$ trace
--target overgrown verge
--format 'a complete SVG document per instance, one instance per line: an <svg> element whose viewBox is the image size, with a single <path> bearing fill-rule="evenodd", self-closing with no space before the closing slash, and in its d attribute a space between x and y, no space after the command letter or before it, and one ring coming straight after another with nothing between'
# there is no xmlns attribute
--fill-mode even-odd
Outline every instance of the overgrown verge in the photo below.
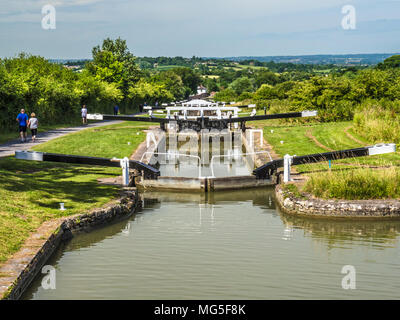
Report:
<svg viewBox="0 0 400 320"><path fill-rule="evenodd" d="M397 168L393 168L375 169L365 168L346 170L329 171L324 174L309 174L310 178L304 187L304 191L308 192L319 198L330 199L344 199L351 200L374 199L396 199L400 198L400 170Z"/></svg>
<svg viewBox="0 0 400 320"><path fill-rule="evenodd" d="M394 103L387 106L372 104L356 113L354 117L354 121L355 129L366 137L369 141L377 142L400 143L400 109L399 104L394 104Z"/></svg>
<svg viewBox="0 0 400 320"><path fill-rule="evenodd" d="M400 153L396 153L349 159L331 161L331 170L327 161L315 164L295 166L296 171L308 177L304 187L299 190L295 189L291 191L299 196L302 191L319 198L328 199L360 200L365 199L400 199ZM360 135L358 130L352 131L352 137L346 134L350 123L345 121L340 123L327 123L319 125L314 124L309 126L284 126L264 127L264 137L273 147L275 151L282 156L286 154L295 155L301 155L327 152L327 148L334 150L340 150L361 147L360 142L365 141L365 145L370 145L376 142L384 142L381 140L371 141ZM296 188L293 184L284 188Z"/></svg>

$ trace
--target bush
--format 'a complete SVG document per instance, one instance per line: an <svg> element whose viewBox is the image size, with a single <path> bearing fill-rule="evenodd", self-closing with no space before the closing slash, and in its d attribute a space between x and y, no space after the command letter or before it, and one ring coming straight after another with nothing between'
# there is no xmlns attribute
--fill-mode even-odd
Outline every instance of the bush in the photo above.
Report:
<svg viewBox="0 0 400 320"><path fill-rule="evenodd" d="M121 99L121 92L114 84L101 81L86 73L79 74L65 68L61 65L50 62L41 57L22 54L17 58L0 60L0 114L1 112L0 125L2 131L15 127L16 123L15 119L21 108L25 109L28 114L35 111L42 124L54 124L61 123L78 118L82 104L86 104L90 112L103 112L110 109L111 105Z"/></svg>
<svg viewBox="0 0 400 320"><path fill-rule="evenodd" d="M233 89L229 88L226 89L216 93L213 100L223 102L228 102L235 101L238 97L236 93Z"/></svg>

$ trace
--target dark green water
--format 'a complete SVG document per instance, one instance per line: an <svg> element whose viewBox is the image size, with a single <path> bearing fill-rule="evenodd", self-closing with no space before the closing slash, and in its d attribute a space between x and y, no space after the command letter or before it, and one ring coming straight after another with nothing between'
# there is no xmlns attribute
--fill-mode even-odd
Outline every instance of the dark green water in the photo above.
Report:
<svg viewBox="0 0 400 320"><path fill-rule="evenodd" d="M400 222L359 222L305 219L284 215L275 207L273 189L259 189L207 195L151 193L143 194L144 209L127 221L117 223L76 237L57 252L48 264L56 267L56 290L44 290L41 286L42 274L38 277L25 295L23 299L355 299L398 299L400 290L399 238ZM342 269L343 265L353 265L356 270L356 290L346 290L342 288Z"/></svg>

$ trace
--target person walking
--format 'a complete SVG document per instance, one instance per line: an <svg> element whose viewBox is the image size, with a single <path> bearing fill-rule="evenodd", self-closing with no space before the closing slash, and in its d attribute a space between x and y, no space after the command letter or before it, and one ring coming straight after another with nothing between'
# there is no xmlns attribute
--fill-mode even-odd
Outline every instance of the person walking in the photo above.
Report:
<svg viewBox="0 0 400 320"><path fill-rule="evenodd" d="M119 111L119 109L118 105L114 105L114 110L113 108L114 112L114 115L118 115Z"/></svg>
<svg viewBox="0 0 400 320"><path fill-rule="evenodd" d="M28 117L26 114L24 109L21 109L21 110L16 119L16 120L19 124L19 130L21 142L26 142L27 131Z"/></svg>
<svg viewBox="0 0 400 320"><path fill-rule="evenodd" d="M31 113L31 117L28 122L28 126L31 131L32 139L33 142L35 142L37 133L38 125L38 119L36 117L35 113Z"/></svg>
<svg viewBox="0 0 400 320"><path fill-rule="evenodd" d="M82 121L84 125L87 124L87 115L88 111L87 110L86 105L83 105L82 109L81 110Z"/></svg>

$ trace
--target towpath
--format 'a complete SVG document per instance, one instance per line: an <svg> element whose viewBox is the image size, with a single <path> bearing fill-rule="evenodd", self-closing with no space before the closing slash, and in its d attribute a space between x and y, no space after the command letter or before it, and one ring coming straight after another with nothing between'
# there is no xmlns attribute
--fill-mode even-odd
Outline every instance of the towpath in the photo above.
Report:
<svg viewBox="0 0 400 320"><path fill-rule="evenodd" d="M104 121L102 122L91 123L84 126L83 125L74 127L56 129L43 132L39 133L35 143L32 142L30 137L28 134L28 142L22 143L19 138L0 145L0 158L14 155L15 151L26 151L37 145L69 134L90 128L100 127L108 125L117 124L123 121ZM18 134L16 132L16 137Z"/></svg>

